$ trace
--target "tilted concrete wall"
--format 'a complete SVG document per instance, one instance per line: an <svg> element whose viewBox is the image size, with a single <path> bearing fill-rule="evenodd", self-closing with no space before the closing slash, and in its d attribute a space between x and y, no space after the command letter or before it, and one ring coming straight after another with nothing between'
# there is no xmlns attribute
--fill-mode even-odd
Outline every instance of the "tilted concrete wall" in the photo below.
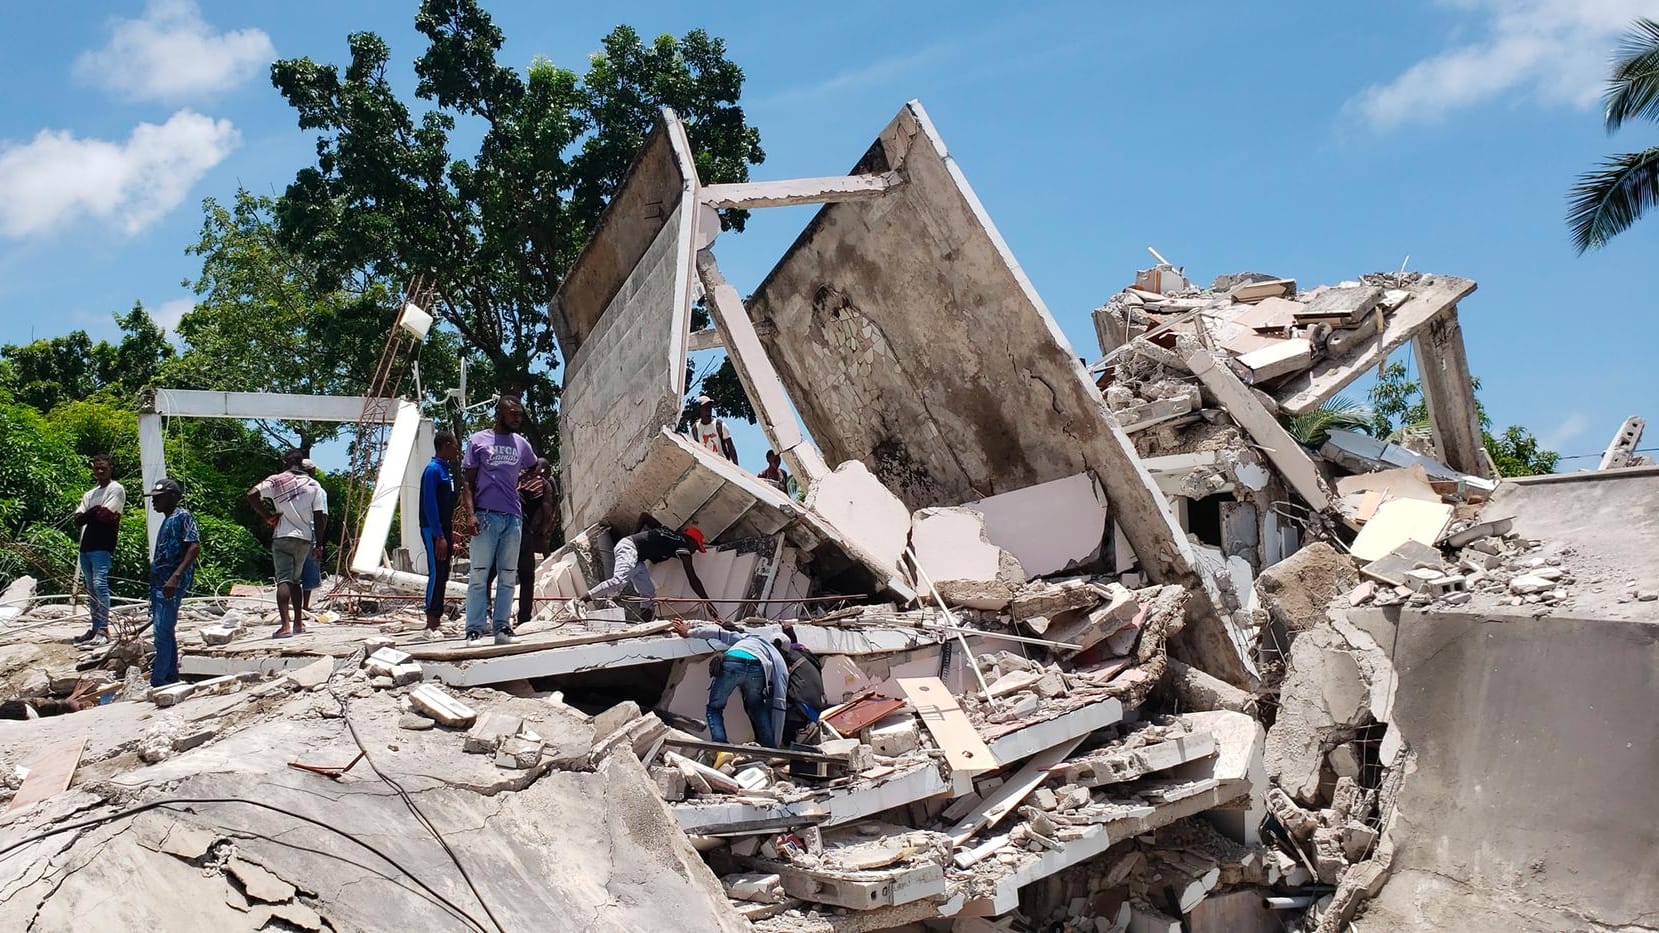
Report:
<svg viewBox="0 0 1659 933"><path fill-rule="evenodd" d="M611 301L588 340L569 365L561 407L562 461L565 477L567 525L580 528L605 519L624 495L629 472L641 463L664 425L672 425L680 415L685 353L673 353L674 335L689 315L689 212L676 209Z"/></svg>
<svg viewBox="0 0 1659 933"><path fill-rule="evenodd" d="M911 508L954 505L1078 473L1090 466L1082 446L1103 430L1103 423L1076 372L1076 357L1045 310L917 104L902 110L853 171L900 171L905 182L878 199L836 203L824 206L747 306L793 400L829 463L859 459Z"/></svg>
<svg viewBox="0 0 1659 933"><path fill-rule="evenodd" d="M1399 793L1394 874L1359 925L1365 930L1436 929L1469 931L1566 930L1659 926L1659 716L1659 623L1561 618L1493 618L1476 614L1402 612L1391 646L1399 679L1393 719L1417 758Z"/></svg>

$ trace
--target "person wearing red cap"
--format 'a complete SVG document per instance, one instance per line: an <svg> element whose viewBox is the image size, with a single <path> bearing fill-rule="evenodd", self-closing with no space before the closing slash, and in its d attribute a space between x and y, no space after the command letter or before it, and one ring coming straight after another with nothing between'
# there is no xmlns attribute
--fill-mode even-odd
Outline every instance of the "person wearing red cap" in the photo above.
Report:
<svg viewBox="0 0 1659 933"><path fill-rule="evenodd" d="M710 599L694 567L692 554L706 552L706 540L700 529L691 525L680 531L670 530L647 513L640 516L640 531L617 541L614 553L614 571L611 577L591 589L587 597L589 601L616 596L631 582L638 595L648 600L653 599L657 593L647 565L678 557L693 591L718 618L718 610ZM648 621L653 617L653 606L647 604L643 614Z"/></svg>

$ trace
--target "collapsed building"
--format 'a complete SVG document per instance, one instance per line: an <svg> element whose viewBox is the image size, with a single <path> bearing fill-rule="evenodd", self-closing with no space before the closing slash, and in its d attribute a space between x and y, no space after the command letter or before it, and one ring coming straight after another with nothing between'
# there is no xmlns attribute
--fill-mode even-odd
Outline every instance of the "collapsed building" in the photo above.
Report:
<svg viewBox="0 0 1659 933"><path fill-rule="evenodd" d="M1658 802L1659 737L1645 712L1659 696L1659 469L1625 459L1590 474L1499 480L1482 447L1457 309L1476 284L1453 276L1389 273L1311 289L1270 275L1225 275L1205 289L1161 259L1093 314L1103 357L1089 366L1072 351L919 103L907 104L844 176L724 185L701 182L680 120L665 110L550 309L565 359L563 517L575 534L530 580L543 607L511 646L415 642L420 621L395 592L353 597L339 622L278 645L247 631L270 604L258 589L193 603L180 630L186 685L143 689L140 640L80 659L65 645L68 610L16 595L4 673L18 697L120 697L0 726L9 809L0 824L0 914L11 928L481 929L1038 930L1641 929L1659 926L1650 893L1659 838L1639 815ZM643 515L704 530L711 547L696 563L725 623L794 637L821 658L828 703L814 742L761 750L736 716L726 744L707 741L708 642L578 600L611 570L611 547ZM692 347L726 351L768 438L807 490L799 501L676 433ZM1284 422L1311 413L1409 343L1416 355L1433 427L1398 444L1331 427L1297 439ZM745 301L719 272L720 210L809 203L824 207ZM423 430L412 406L400 407L364 540L385 540ZM658 618L707 616L674 562L654 566ZM352 567L392 587L409 581L382 554L363 548ZM715 326L691 331L699 300Z"/></svg>

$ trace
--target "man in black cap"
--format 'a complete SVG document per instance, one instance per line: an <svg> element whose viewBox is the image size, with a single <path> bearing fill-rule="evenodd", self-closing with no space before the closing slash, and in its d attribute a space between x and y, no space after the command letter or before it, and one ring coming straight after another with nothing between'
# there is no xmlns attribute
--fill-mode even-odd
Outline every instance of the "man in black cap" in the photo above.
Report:
<svg viewBox="0 0 1659 933"><path fill-rule="evenodd" d="M150 586L151 621L156 653L152 668L151 682L153 687L165 686L180 680L176 630L179 608L193 581L194 569L201 547L197 523L190 511L179 507L183 489L176 480L165 478L159 480L144 495L151 499L153 509L165 517L157 535L151 563Z"/></svg>

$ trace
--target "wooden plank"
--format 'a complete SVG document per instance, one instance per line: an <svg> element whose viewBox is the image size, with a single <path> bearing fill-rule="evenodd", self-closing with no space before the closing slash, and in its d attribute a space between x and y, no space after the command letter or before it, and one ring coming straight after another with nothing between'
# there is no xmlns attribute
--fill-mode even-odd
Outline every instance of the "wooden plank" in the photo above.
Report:
<svg viewBox="0 0 1659 933"><path fill-rule="evenodd" d="M1368 338L1342 359L1325 359L1304 375L1291 380L1279 397L1281 410L1290 414L1304 414L1317 408L1366 372L1376 368L1384 359L1437 317L1476 289L1475 281L1449 276L1431 276L1411 287L1412 295L1389 317L1382 333Z"/></svg>
<svg viewBox="0 0 1659 933"><path fill-rule="evenodd" d="M915 708L932 736L944 751L954 773L963 774L981 773L998 767L998 763L947 687L938 677L917 677L913 678L896 678L897 684Z"/></svg>
<svg viewBox="0 0 1659 933"><path fill-rule="evenodd" d="M1035 754L1020 769L1001 785L977 808L966 816L948 831L956 846L961 846L982 829L995 825L1016 808L1029 794L1050 777L1050 770L1066 759L1083 741L1086 736L1079 736Z"/></svg>
<svg viewBox="0 0 1659 933"><path fill-rule="evenodd" d="M88 740L84 736L62 742L51 747L25 765L29 772L7 810L15 810L52 797L68 788Z"/></svg>
<svg viewBox="0 0 1659 933"><path fill-rule="evenodd" d="M459 644L443 647L414 644L407 646L409 655L416 660L437 661L455 661L501 657L603 642L620 641L661 634L672 627L670 619L613 631L595 632L542 641L532 641L533 635L518 639L513 644L500 646L490 645L469 648Z"/></svg>

